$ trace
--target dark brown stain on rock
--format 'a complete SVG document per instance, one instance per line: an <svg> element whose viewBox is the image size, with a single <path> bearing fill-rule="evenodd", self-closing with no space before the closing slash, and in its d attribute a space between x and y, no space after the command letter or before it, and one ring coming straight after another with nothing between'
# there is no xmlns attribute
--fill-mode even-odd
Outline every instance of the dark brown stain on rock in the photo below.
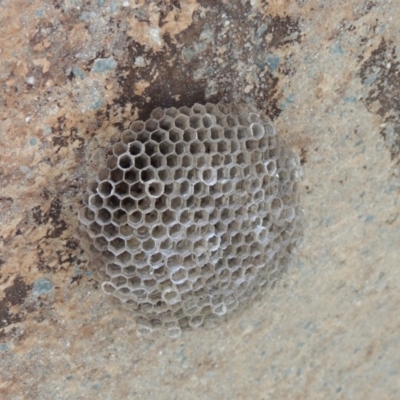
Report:
<svg viewBox="0 0 400 400"><path fill-rule="evenodd" d="M4 328L11 324L20 322L22 319L21 315L12 313L10 309L11 307L23 304L29 292L32 288L32 286L26 284L20 276L17 276L14 281L12 286L9 287L4 290L4 298L0 302L0 329L2 329L0 332L0 337L4 335Z"/></svg>
<svg viewBox="0 0 400 400"><path fill-rule="evenodd" d="M39 225L46 224L50 224L46 237L49 238L55 238L60 237L67 228L66 222L61 218L62 204L58 199L54 199L51 203L48 211L44 213L43 212L40 206L37 206L32 209L32 217L35 223Z"/></svg>
<svg viewBox="0 0 400 400"><path fill-rule="evenodd" d="M185 105L190 106L196 103L216 102L224 98L230 101L249 101L265 111L273 118L277 117L281 112L279 105L282 99L282 94L279 88L279 75L291 75L295 72L293 68L289 69L271 70L266 59L269 55L274 54L274 50L286 45L292 45L301 41L301 34L299 20L286 16L265 17L253 10L248 2L233 1L226 4L205 0L199 2L206 10L205 15L195 11L192 24L178 35L175 42L166 33L163 38L166 45L163 50L155 52L127 37L127 61L117 69L122 95L114 101L116 106L124 107L129 103L139 108L139 118L146 119L155 107L179 107ZM148 82L149 86L141 93L135 94L135 85L141 81ZM134 61L143 56L146 65L136 66ZM251 89L246 89L249 80L255 83ZM217 20L214 15L220 16Z"/></svg>
<svg viewBox="0 0 400 400"><path fill-rule="evenodd" d="M383 137L391 155L392 160L397 160L400 155L400 63L397 57L395 44L382 39L377 49L373 51L368 59L363 62L359 74L361 81L367 88L367 95L363 100L370 112L375 112L382 117L384 124L380 132Z"/></svg>

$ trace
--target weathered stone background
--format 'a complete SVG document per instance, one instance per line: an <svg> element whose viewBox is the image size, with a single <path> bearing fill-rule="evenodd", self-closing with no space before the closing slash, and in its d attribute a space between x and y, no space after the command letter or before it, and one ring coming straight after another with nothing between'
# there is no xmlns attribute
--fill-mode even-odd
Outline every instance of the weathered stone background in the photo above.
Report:
<svg viewBox="0 0 400 400"><path fill-rule="evenodd" d="M397 0L269 0L127 0L68 1L54 0L0 0L0 398L7 399L398 399L400 391L400 9ZM297 264L272 291L240 317L215 330L190 333L175 341L164 338L149 343L135 337L135 322L128 313L114 307L93 282L74 232L77 213L88 175L93 173L122 129L136 116L146 117L154 106L191 105L195 102L216 101L222 98L249 101L268 111L280 132L301 156L305 174L302 187L305 227L304 243Z"/></svg>

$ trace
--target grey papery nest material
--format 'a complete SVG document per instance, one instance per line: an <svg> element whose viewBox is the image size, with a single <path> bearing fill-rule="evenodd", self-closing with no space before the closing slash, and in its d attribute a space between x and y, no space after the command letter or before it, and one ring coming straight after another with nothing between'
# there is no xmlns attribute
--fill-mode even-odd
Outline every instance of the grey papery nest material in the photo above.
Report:
<svg viewBox="0 0 400 400"><path fill-rule="evenodd" d="M301 237L298 183L301 171L298 158L277 135L268 116L249 105L219 103L167 109L156 108L147 121L135 121L121 136L121 140L113 145L113 153L99 172L96 181L89 186L84 207L78 212L82 231L86 240L86 248L102 288L106 293L120 300L123 306L133 311L138 325L138 332L143 335L161 331L172 337L178 337L183 330L214 326L245 307L266 288L271 287L287 268L293 252Z"/></svg>

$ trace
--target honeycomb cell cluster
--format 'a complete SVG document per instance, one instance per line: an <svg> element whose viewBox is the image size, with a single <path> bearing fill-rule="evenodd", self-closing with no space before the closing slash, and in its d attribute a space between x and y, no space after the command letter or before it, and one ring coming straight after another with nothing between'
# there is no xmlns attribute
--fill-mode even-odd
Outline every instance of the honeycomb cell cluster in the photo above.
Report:
<svg viewBox="0 0 400 400"><path fill-rule="evenodd" d="M250 105L218 103L177 108L155 109L147 121L136 120L121 135L121 140L113 145L112 153L98 173L96 181L90 184L84 198L85 205L79 212L79 218L88 253L103 290L134 312L140 334L144 335L162 331L170 337L178 337L183 330L214 326L236 312L243 309L264 289L272 286L288 266L301 235L298 195L298 181L301 172L298 158L276 134L269 118Z"/></svg>

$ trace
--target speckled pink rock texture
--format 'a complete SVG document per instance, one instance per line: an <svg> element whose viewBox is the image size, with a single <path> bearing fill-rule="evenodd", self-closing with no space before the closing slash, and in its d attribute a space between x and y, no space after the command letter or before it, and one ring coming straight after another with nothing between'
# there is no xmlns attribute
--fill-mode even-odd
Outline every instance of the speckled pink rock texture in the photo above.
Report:
<svg viewBox="0 0 400 400"><path fill-rule="evenodd" d="M148 0L48 1L0 1L0 397L6 399L184 399L367 399L396 399L400 390L399 322L400 294L400 220L399 216L400 178L400 48L398 43L400 11L393 1L268 1ZM302 185L305 230L304 243L297 262L276 287L243 314L216 329L187 333L177 340L162 338L149 342L135 337L136 325L130 313L115 307L94 283L75 233L83 191L121 132L136 117L147 118L153 108L219 101L223 97L230 101L247 101L268 113L280 133L301 157L305 175Z"/></svg>

